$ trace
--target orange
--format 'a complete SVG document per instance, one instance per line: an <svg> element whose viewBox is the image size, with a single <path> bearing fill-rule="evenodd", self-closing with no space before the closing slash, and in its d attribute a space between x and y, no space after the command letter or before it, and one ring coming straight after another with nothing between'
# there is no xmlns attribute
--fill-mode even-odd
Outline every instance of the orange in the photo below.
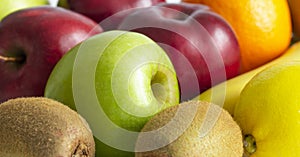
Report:
<svg viewBox="0 0 300 157"><path fill-rule="evenodd" d="M242 72L246 72L262 65L274 59L284 52L288 47L291 41L292 31L292 25L289 7L287 0L182 0L186 2L198 3L207 5L214 11L221 15L231 25L237 36L240 47L242 64L241 68Z"/></svg>

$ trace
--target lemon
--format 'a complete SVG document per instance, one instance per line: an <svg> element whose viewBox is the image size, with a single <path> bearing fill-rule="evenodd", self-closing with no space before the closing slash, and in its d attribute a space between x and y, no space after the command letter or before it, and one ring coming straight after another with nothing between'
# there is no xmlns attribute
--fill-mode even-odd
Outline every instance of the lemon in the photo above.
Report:
<svg viewBox="0 0 300 157"><path fill-rule="evenodd" d="M241 93L240 99L236 105L234 113L234 118L241 128L244 136L244 151L246 156L257 157L299 157L300 155L300 82L300 61L291 61L289 62L281 63L267 68L259 73L250 80Z"/></svg>

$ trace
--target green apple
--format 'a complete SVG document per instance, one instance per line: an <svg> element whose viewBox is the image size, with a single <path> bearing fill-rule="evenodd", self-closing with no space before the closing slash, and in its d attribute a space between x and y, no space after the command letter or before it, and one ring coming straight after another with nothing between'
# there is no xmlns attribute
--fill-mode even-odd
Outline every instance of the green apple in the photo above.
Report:
<svg viewBox="0 0 300 157"><path fill-rule="evenodd" d="M11 13L20 9L32 7L44 5L48 5L49 4L48 0L1 0L0 5L0 21L6 16Z"/></svg>
<svg viewBox="0 0 300 157"><path fill-rule="evenodd" d="M67 0L59 0L58 2L58 6L69 9L70 8Z"/></svg>
<svg viewBox="0 0 300 157"><path fill-rule="evenodd" d="M47 83L45 91L45 96L59 101L78 111L89 123L98 143L96 152L97 156L133 156L134 146L136 138L139 132L147 121L154 115L165 108L179 104L179 89L175 71L170 59L162 48L149 38L144 35L138 33L122 31L109 31L94 36L86 40L69 51L58 63L55 67Z"/></svg>

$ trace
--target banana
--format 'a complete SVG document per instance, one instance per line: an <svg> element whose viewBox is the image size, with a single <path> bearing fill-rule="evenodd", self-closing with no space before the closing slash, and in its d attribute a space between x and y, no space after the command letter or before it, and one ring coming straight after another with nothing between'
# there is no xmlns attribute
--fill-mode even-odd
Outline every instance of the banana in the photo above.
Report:
<svg viewBox="0 0 300 157"><path fill-rule="evenodd" d="M289 5L292 17L293 24L294 38L299 39L300 39L300 11L299 7L300 5L300 1L298 0L288 0Z"/></svg>
<svg viewBox="0 0 300 157"><path fill-rule="evenodd" d="M300 62L300 42L296 42L298 43L293 44L284 54L270 62L269 62L264 65L246 73L240 75L224 82L217 85L209 89L201 94L192 100L199 100L211 102L216 104L224 108L225 109L233 116L235 105L239 99L240 95L241 92L247 83L258 73L264 69L268 67L278 63L283 62L294 60L299 60Z"/></svg>

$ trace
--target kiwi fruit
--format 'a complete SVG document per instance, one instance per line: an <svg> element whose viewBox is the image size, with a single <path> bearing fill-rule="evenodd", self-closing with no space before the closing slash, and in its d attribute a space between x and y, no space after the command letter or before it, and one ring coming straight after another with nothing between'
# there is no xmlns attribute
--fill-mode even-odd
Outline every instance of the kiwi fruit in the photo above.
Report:
<svg viewBox="0 0 300 157"><path fill-rule="evenodd" d="M95 157L95 145L92 133L87 123L79 114L63 104L51 99L42 97L29 97L25 98L19 98L11 99L1 104L0 105L0 156L3 157Z"/></svg>
<svg viewBox="0 0 300 157"><path fill-rule="evenodd" d="M211 103L199 101L188 101L166 109L156 115L146 123L139 135L136 144L136 151L135 156L138 157L219 157L223 156L230 157L243 157L243 152L242 133L240 128L227 111L216 105ZM153 132L152 136L142 133Z"/></svg>

